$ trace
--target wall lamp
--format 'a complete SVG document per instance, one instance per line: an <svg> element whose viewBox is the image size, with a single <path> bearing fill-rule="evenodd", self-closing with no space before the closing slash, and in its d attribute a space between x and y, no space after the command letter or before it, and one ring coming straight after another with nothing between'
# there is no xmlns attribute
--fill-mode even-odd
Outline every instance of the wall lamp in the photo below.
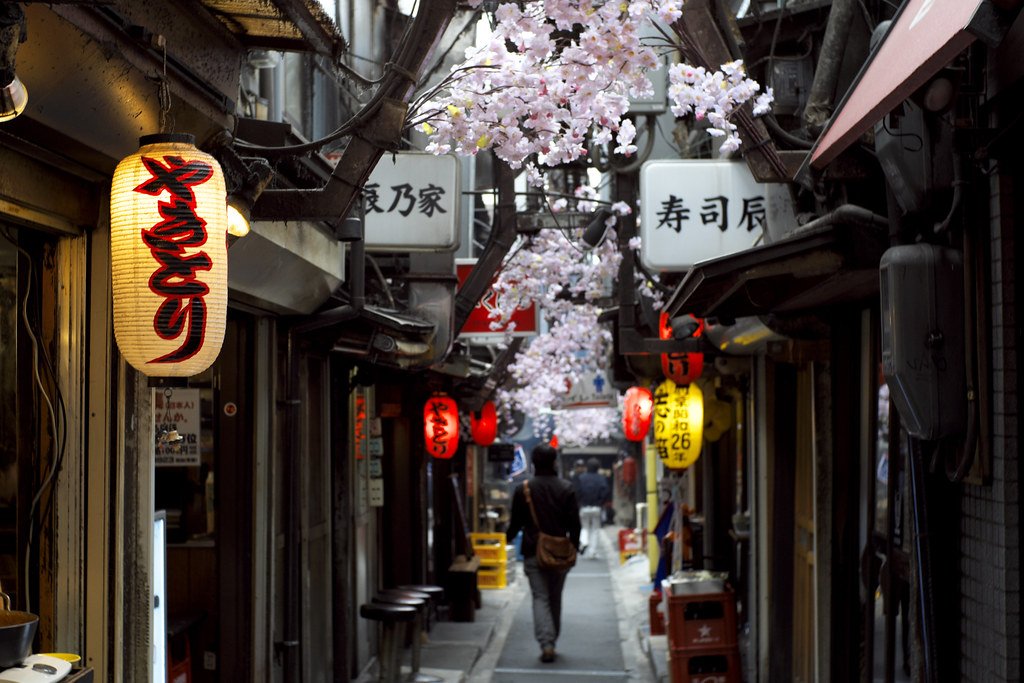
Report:
<svg viewBox="0 0 1024 683"><path fill-rule="evenodd" d="M261 158L251 158L243 161L245 170L237 185L229 188L227 201L228 207L228 233L238 238L247 235L250 230L252 208L256 200L266 188L274 176L274 171L267 161Z"/></svg>
<svg viewBox="0 0 1024 683"><path fill-rule="evenodd" d="M0 122L6 122L18 116L25 108L28 97L26 88L15 74L15 60L19 44L26 39L26 24L23 10L19 3L1 3L0 8Z"/></svg>

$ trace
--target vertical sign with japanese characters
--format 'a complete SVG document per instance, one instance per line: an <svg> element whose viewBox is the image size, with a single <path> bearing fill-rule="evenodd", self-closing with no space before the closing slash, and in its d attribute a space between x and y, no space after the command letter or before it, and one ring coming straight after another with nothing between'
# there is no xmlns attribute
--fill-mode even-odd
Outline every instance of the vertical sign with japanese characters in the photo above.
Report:
<svg viewBox="0 0 1024 683"><path fill-rule="evenodd" d="M640 175L641 215L640 231L642 264L653 270L675 272L688 270L693 264L747 249L755 245L766 228L767 194L764 185L756 182L745 163L737 161L707 160L661 160L644 163Z"/></svg>
<svg viewBox="0 0 1024 683"><path fill-rule="evenodd" d="M155 432L155 465L160 466L201 466L200 442L201 429L200 420L200 390L183 388L154 388L152 392Z"/></svg>
<svg viewBox="0 0 1024 683"><path fill-rule="evenodd" d="M413 152L402 152L382 157L363 188L363 205L365 213L365 244L369 251L454 251L459 244L460 169L458 160L455 156Z"/></svg>

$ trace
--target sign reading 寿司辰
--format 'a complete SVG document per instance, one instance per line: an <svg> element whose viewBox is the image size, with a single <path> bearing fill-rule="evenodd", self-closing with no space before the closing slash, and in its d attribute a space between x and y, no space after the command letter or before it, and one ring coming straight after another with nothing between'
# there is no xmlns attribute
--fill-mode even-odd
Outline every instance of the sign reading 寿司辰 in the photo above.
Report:
<svg viewBox="0 0 1024 683"><path fill-rule="evenodd" d="M747 249L755 245L767 226L767 194L764 185L756 182L745 163L737 161L707 160L658 160L644 163L640 177L640 212L641 260L646 267L656 271L687 271L693 264Z"/></svg>

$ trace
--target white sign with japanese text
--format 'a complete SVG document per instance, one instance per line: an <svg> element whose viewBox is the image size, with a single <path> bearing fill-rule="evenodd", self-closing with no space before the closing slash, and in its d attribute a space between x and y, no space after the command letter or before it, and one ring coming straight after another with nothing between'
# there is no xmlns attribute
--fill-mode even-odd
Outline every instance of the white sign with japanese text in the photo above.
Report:
<svg viewBox="0 0 1024 683"><path fill-rule="evenodd" d="M200 440L201 435L200 414L200 390L184 388L153 388L152 392L155 432L155 465L160 466L201 466Z"/></svg>
<svg viewBox="0 0 1024 683"><path fill-rule="evenodd" d="M708 160L659 160L644 163L640 176L640 211L641 261L647 268L658 271L686 271L695 263L748 249L755 245L766 228L767 191L764 185L756 182L745 163L738 161Z"/></svg>
<svg viewBox="0 0 1024 683"><path fill-rule="evenodd" d="M363 189L365 216L365 245L368 250L395 252L426 251L453 251L459 246L460 167L458 159L451 155L440 156L418 152L403 152L392 155L386 153L376 165Z"/></svg>
<svg viewBox="0 0 1024 683"><path fill-rule="evenodd" d="M604 372L599 370L594 372L583 373L579 382L573 383L563 404L562 409L577 409L615 406L617 403L618 391L608 380Z"/></svg>

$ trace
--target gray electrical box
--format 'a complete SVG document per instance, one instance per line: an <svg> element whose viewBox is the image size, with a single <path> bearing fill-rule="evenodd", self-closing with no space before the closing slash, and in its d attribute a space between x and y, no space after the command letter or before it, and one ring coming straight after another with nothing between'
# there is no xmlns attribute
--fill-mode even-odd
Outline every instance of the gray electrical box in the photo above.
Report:
<svg viewBox="0 0 1024 683"><path fill-rule="evenodd" d="M926 244L891 247L883 255L880 262L881 334L883 372L905 428L914 437L929 441L964 432L966 418L966 383L965 379L963 269L961 254L953 249Z"/></svg>

